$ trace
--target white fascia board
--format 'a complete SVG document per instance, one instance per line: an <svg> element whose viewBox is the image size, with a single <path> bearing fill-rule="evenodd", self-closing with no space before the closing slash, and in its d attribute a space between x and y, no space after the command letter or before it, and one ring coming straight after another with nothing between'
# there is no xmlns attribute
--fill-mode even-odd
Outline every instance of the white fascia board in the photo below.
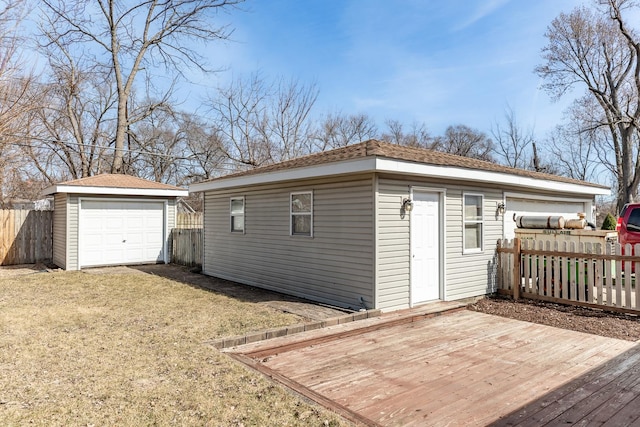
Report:
<svg viewBox="0 0 640 427"><path fill-rule="evenodd" d="M145 196L168 197L187 197L189 193L188 190L151 189L122 188L104 187L75 186L59 185L54 185L44 190L43 195L50 195L56 193L90 194L94 195L98 194L107 195L132 196Z"/></svg>
<svg viewBox="0 0 640 427"><path fill-rule="evenodd" d="M368 172L385 172L413 176L447 179L451 179L498 184L504 184L529 189L543 190L584 195L610 195L609 189L549 180L544 180L510 174L447 166L440 166L382 158L369 157L360 159L319 165L288 170L284 170L210 181L189 185L189 193L197 192L287 181Z"/></svg>
<svg viewBox="0 0 640 427"><path fill-rule="evenodd" d="M224 178L216 180L193 184L188 187L190 193L212 190L247 186L258 184L265 184L284 181L296 180L314 178L337 175L358 173L375 171L375 159L372 157L333 163L327 163L315 166L270 172L241 176L234 178Z"/></svg>
<svg viewBox="0 0 640 427"><path fill-rule="evenodd" d="M446 179L454 179L478 182L505 184L523 188L586 195L610 195L610 189L550 180L545 180L511 174L454 167L446 166L439 166L379 158L376 165L376 171L427 177L434 177Z"/></svg>

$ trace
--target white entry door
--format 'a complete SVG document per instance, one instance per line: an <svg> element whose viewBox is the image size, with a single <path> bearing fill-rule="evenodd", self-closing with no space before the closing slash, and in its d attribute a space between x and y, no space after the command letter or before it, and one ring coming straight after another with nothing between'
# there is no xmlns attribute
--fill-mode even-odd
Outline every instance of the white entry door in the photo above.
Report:
<svg viewBox="0 0 640 427"><path fill-rule="evenodd" d="M132 201L100 200L81 200L79 217L80 223L78 240L79 262L79 267L143 263L153 263L164 260L165 235L164 202Z"/></svg>
<svg viewBox="0 0 640 427"><path fill-rule="evenodd" d="M420 192L413 192L414 205L411 214L411 304L440 299L440 193Z"/></svg>

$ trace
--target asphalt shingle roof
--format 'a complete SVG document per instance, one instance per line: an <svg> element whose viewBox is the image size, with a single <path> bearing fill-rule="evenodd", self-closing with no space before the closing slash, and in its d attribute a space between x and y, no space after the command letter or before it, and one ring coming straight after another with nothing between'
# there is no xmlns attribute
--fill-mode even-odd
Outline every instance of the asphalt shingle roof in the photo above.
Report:
<svg viewBox="0 0 640 427"><path fill-rule="evenodd" d="M453 167L473 170L494 172L526 177L538 179L584 185L600 188L609 188L605 186L561 176L508 167L495 163L422 148L402 146L377 140L370 140L360 143L328 151L321 152L290 160L245 171L234 173L209 180L207 182L271 172L287 170L368 157L377 157L447 167Z"/></svg>
<svg viewBox="0 0 640 427"><path fill-rule="evenodd" d="M184 190L184 189L170 185L144 179L128 175L118 174L103 174L94 176L59 183L58 185L69 186L94 187L113 188L142 189L175 190Z"/></svg>

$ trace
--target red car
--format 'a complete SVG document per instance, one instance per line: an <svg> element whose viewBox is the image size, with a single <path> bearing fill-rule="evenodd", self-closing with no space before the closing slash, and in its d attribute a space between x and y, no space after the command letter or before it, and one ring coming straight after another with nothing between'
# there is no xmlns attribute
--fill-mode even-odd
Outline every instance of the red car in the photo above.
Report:
<svg viewBox="0 0 640 427"><path fill-rule="evenodd" d="M616 230L618 233L618 242L623 245L628 243L634 245L640 242L640 203L629 203L624 206L617 221Z"/></svg>

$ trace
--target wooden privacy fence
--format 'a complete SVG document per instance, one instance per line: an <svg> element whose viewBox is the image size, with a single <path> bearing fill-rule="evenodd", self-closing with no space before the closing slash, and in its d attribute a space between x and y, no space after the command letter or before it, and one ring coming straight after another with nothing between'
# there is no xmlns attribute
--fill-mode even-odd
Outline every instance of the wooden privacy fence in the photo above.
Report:
<svg viewBox="0 0 640 427"><path fill-rule="evenodd" d="M199 228L203 228L203 216L202 212L196 212L192 213L188 212L178 212L176 218L176 228L184 229Z"/></svg>
<svg viewBox="0 0 640 427"><path fill-rule="evenodd" d="M636 286L636 274L640 272L640 244L634 246L615 244L602 244L521 240L516 238L511 241L505 240L498 241L498 288L500 293L512 295L516 300L520 297L576 305L588 306L611 311L640 314L640 294Z"/></svg>
<svg viewBox="0 0 640 427"><path fill-rule="evenodd" d="M52 227L53 211L15 210L0 210L0 265L6 265L27 264L50 261L52 257Z"/></svg>
<svg viewBox="0 0 640 427"><path fill-rule="evenodd" d="M174 263L191 267L202 266L203 248L203 228L174 228L171 233L172 237L172 262Z"/></svg>
<svg viewBox="0 0 640 427"><path fill-rule="evenodd" d="M171 234L172 238L172 257L171 262L191 267L202 267L203 252L203 214L200 212L178 212L176 218L176 228L173 229Z"/></svg>

